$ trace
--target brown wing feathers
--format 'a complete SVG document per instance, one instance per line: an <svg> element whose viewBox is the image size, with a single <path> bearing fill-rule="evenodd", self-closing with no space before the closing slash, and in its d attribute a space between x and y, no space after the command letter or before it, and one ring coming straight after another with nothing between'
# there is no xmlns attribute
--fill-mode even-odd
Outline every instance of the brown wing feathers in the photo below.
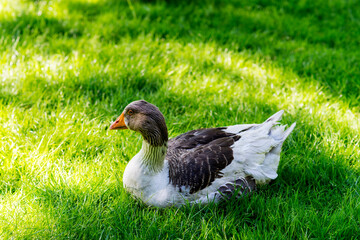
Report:
<svg viewBox="0 0 360 240"><path fill-rule="evenodd" d="M172 184L179 187L180 192L182 186L190 188L190 193L194 193L210 185L217 178L222 176L221 170L230 164L233 159L233 152L230 146L241 137L239 136L222 131L222 128L214 128L212 129L205 129L192 131L181 135L169 142L169 147L167 157L169 164L169 177Z"/></svg>

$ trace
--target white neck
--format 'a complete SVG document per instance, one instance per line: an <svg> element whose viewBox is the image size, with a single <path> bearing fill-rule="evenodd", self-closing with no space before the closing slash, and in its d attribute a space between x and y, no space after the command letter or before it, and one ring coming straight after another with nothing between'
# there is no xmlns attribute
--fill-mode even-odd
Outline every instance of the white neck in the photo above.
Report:
<svg viewBox="0 0 360 240"><path fill-rule="evenodd" d="M154 172L158 172L163 168L164 160L166 155L167 149L167 143L166 143L162 146L155 146L151 145L146 141L144 139L142 146L142 147L139 153L140 156L139 156L142 161L142 163L146 165L148 169L154 171Z"/></svg>

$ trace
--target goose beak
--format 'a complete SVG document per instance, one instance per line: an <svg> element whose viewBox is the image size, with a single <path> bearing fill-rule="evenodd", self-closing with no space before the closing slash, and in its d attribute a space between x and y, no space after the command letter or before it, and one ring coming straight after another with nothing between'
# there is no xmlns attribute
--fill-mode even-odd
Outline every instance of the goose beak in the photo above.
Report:
<svg viewBox="0 0 360 240"><path fill-rule="evenodd" d="M124 113L122 113L116 120L114 123L112 123L109 129L110 130L116 130L123 129L127 129L127 127L124 120Z"/></svg>

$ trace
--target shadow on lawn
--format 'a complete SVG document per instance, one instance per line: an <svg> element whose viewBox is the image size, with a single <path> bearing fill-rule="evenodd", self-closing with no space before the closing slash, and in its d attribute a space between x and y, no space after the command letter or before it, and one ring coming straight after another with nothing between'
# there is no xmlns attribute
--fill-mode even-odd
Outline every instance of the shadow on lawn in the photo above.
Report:
<svg viewBox="0 0 360 240"><path fill-rule="evenodd" d="M111 102L113 108L103 113L108 114L113 111L121 111L116 107L125 107L124 104L135 100L145 95L152 95L159 91L162 85L166 80L155 74L143 74L136 72L129 73L127 72L115 79L108 74L104 74L94 75L88 78L80 79L75 77L64 82L59 82L49 81L43 78L30 79L19 88L14 87L13 83L4 84L0 90L0 100L4 105L13 104L17 104L25 109L33 107L40 102L39 106L43 106L47 109L52 110L70 105L83 104L88 101L92 106L100 106L97 110L106 110L104 109L99 109L101 104L107 103ZM91 116L91 112L87 113ZM108 104L104 104L108 107Z"/></svg>
<svg viewBox="0 0 360 240"><path fill-rule="evenodd" d="M179 1L146 1L133 2L130 8L126 1L107 0L94 3L68 1L67 6L70 15L82 16L81 20L73 22L40 16L24 15L13 21L5 21L1 23L5 33L13 38L27 34L78 38L86 34L90 36L94 35L93 29L98 29L94 32L106 43L115 44L125 36L135 38L141 34L153 34L157 37L175 39L181 43L198 42L215 42L218 46L236 51L245 51L250 50L262 59L269 59L277 65L289 68L300 76L308 79L302 81L318 81L330 95L346 98L350 106L359 107L358 95L360 88L358 81L360 77L358 46L359 37L357 29L356 14L351 8L357 8L356 3L332 4L323 2L319 3L308 2L303 5L259 1L251 2L245 2L197 1L191 4L178 4ZM58 51L58 49L50 47L50 51Z"/></svg>
<svg viewBox="0 0 360 240"><path fill-rule="evenodd" d="M359 56L349 51L350 56L344 56L343 52L349 49L357 50L357 44L359 37L357 33L357 23L352 20L351 4L329 6L322 3L293 7L289 4L275 3L264 3L260 1L255 3L223 3L218 1L198 2L188 5L178 5L176 1L159 2L155 1L144 1L145 5L135 3L130 10L127 4L110 0L98 3L69 3L69 10L76 13L80 13L95 22L108 14L119 14L108 24L113 24L112 32L103 32L112 36L104 35L100 37L115 42L120 41L125 34L135 37L143 33L152 33L159 37L175 39L183 43L194 42L205 42L214 41L220 46L238 51L252 50L263 58L269 58L278 65L290 67L301 77L308 77L315 81L319 81L332 95L345 97L353 100L354 107L359 104L358 94L360 87L357 80L360 76L360 69L356 67L359 60ZM132 16L131 10L137 17ZM321 6L325 8L316 9ZM325 7L329 7L329 12ZM337 14L332 14L334 10ZM343 84L344 80L348 84Z"/></svg>
<svg viewBox="0 0 360 240"><path fill-rule="evenodd" d="M68 21L63 20L53 17L40 16L28 14L23 14L17 17L13 20L4 20L0 21L2 33L9 36L13 39L17 39L19 37L22 41L22 37L26 35L36 37L43 35L51 39L53 36L59 37L61 36L73 38L78 38L82 36L82 31L80 26L70 25Z"/></svg>

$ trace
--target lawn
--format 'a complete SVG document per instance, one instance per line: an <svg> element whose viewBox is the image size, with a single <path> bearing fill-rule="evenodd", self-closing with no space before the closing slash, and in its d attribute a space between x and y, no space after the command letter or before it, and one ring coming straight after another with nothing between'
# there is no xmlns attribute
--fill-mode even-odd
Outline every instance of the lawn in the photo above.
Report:
<svg viewBox="0 0 360 240"><path fill-rule="evenodd" d="M310 1L270 1L211 0L207 1L97 0L0 0L0 239L15 239L166 239L360 239L360 47L360 5L356 0ZM130 101L144 99L158 106L165 116L171 138L193 129L263 121L280 109L285 109L283 124L297 122L297 126L284 145L277 179L271 184L260 188L252 197L229 201L225 204L161 209L147 206L131 197L122 187L122 175L127 162L139 151L142 141L140 135L129 131L108 131L109 125Z"/></svg>

